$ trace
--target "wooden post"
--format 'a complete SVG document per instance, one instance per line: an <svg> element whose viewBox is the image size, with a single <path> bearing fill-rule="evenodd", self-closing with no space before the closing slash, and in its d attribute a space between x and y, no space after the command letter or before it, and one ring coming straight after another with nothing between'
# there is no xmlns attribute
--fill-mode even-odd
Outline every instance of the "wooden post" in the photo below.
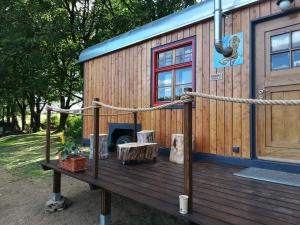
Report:
<svg viewBox="0 0 300 225"><path fill-rule="evenodd" d="M57 194L61 192L61 173L57 172L58 171L53 171L53 193L56 193Z"/></svg>
<svg viewBox="0 0 300 225"><path fill-rule="evenodd" d="M100 225L110 225L111 220L110 216L111 212L111 192L107 191L103 189L101 191L101 204L100 221Z"/></svg>
<svg viewBox="0 0 300 225"><path fill-rule="evenodd" d="M46 154L45 152L46 162L49 163L50 161L50 141L51 125L51 110L49 107L47 110L47 119L46 136Z"/></svg>
<svg viewBox="0 0 300 225"><path fill-rule="evenodd" d="M99 111L100 111L99 107L95 107L97 108L94 108L94 150L93 155L94 160L93 163L93 172L95 180L97 177L98 179L98 175L99 159ZM94 101L99 101L99 98L95 98Z"/></svg>
<svg viewBox="0 0 300 225"><path fill-rule="evenodd" d="M133 112L134 125L133 134L133 142L137 142L137 112Z"/></svg>
<svg viewBox="0 0 300 225"><path fill-rule="evenodd" d="M188 209L189 213L193 212L192 211L192 206L193 198L192 193L193 195L192 184L192 178L193 180L192 173L192 101L191 101L184 103L184 193L189 196ZM193 90L190 88L185 88L184 91L186 92L190 92Z"/></svg>

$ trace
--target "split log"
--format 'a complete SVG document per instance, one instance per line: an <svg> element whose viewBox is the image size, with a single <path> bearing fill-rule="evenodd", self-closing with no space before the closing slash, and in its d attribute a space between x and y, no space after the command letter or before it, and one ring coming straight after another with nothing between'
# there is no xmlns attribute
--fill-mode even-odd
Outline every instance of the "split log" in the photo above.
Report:
<svg viewBox="0 0 300 225"><path fill-rule="evenodd" d="M108 157L108 134L99 134L99 149L98 153L99 155L99 159L107 159ZM89 159L93 159L94 143L94 134L90 134L90 150Z"/></svg>
<svg viewBox="0 0 300 225"><path fill-rule="evenodd" d="M175 163L182 164L184 163L184 135L182 134L172 134L171 150L170 155L170 161ZM192 138L192 148L194 151L194 135Z"/></svg>
<svg viewBox="0 0 300 225"><path fill-rule="evenodd" d="M137 142L140 143L154 143L154 139L155 131L153 130L142 130L144 131L137 132Z"/></svg>
<svg viewBox="0 0 300 225"><path fill-rule="evenodd" d="M156 143L125 143L127 144L122 144L118 145L118 159L122 161L124 165L127 161L134 161L151 160L155 160L157 156L158 152L158 144Z"/></svg>

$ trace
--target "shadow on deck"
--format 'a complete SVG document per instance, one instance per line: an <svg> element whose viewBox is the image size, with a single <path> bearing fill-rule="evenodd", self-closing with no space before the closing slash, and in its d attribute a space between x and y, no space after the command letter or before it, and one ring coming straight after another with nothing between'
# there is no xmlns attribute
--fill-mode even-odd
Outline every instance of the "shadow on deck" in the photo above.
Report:
<svg viewBox="0 0 300 225"><path fill-rule="evenodd" d="M222 165L199 161L193 162L193 213L184 216L179 214L178 197L183 191L183 166L170 163L167 158L161 157L154 163L139 164L123 166L113 155L109 160L103 160L99 161L99 179L94 179L92 173L92 161L88 161L87 166L87 171L83 173L71 173L60 169L57 165L57 161L51 161L50 163L42 162L42 166L46 169L50 169L101 188L116 194L120 195L165 212L176 217L198 224L209 224L213 225L224 224L300 224L300 188L247 179L235 176L232 174L244 168L227 165Z"/></svg>

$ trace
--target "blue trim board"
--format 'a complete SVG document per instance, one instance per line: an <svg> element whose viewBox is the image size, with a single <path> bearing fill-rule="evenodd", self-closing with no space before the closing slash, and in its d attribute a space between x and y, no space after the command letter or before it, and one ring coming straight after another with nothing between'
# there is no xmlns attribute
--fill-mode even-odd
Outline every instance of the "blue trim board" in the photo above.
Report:
<svg viewBox="0 0 300 225"><path fill-rule="evenodd" d="M300 165L296 164L286 163L277 162L264 160L254 159L247 159L234 157L230 157L220 156L202 153L194 153L193 155L194 159L207 161L209 162L225 164L229 164L238 166L249 167L255 167L274 170L295 173L300 173Z"/></svg>
<svg viewBox="0 0 300 225"><path fill-rule="evenodd" d="M300 165L296 164L282 163L278 162L270 161L255 159L249 159L233 157L220 156L211 154L195 152L193 154L193 159L196 160L205 161L215 163L223 164L227 164L246 167L253 167L282 171L294 173L300 173ZM160 148L159 154L165 156L169 156L171 151L167 148Z"/></svg>
<svg viewBox="0 0 300 225"><path fill-rule="evenodd" d="M193 154L193 158L194 160L205 161L213 163L221 164L225 164L237 166L248 167L254 167L274 170L295 173L300 174L300 165L298 164L281 163L279 162L270 161L255 159L248 159L233 157L220 156L211 154L194 152ZM159 151L159 155L169 157L170 153L170 149L166 148L160 148ZM84 139L83 142L85 145L83 146L89 146L89 139Z"/></svg>

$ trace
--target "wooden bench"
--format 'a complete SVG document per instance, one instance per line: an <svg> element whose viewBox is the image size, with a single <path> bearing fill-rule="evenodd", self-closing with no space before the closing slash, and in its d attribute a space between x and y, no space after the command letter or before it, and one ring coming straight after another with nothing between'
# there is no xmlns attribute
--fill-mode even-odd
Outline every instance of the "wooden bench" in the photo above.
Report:
<svg viewBox="0 0 300 225"><path fill-rule="evenodd" d="M156 158L158 153L158 144L156 143L140 143L132 142L134 143L130 143L122 144L118 145L118 159L122 161L124 165L128 162L131 161L138 161L151 160L155 161Z"/></svg>

